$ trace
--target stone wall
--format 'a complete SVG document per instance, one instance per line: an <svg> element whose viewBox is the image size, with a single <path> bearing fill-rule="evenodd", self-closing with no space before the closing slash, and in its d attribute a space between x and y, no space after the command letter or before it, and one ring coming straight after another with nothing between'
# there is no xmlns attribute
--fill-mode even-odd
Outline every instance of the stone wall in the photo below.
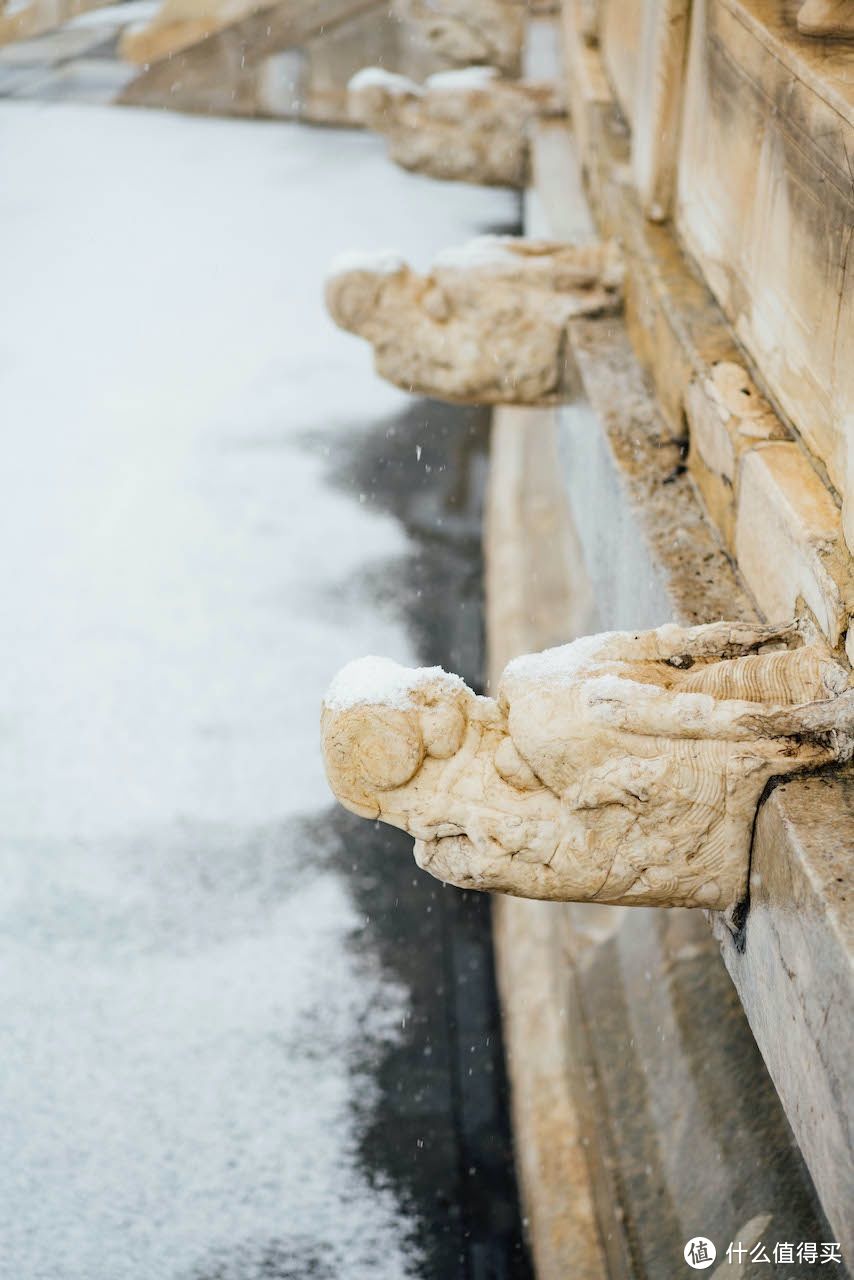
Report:
<svg viewBox="0 0 854 1280"><path fill-rule="evenodd" d="M668 6L565 0L560 24L573 129L548 121L537 126L525 230L575 240L604 235L620 240L626 259L626 317L572 322L572 340L582 388L559 410L498 410L493 435L493 488L487 527L489 632L495 674L514 651L541 648L589 630L737 618L809 616L844 660L852 602L851 560L843 530L846 442L853 404L844 354L853 339L847 246L851 228L850 91L835 72L843 53L798 36L792 7L721 0ZM739 922L710 914L711 930L611 908L541 906L504 899L496 904L496 941L507 1019L515 1120L535 1253L541 1276L677 1274L677 1242L707 1224L715 1238L789 1239L796 1223L854 1250L851 1088L854 928L847 902L846 852L854 843L854 775L849 767L775 788L761 807L754 838L749 911ZM538 1051L564 1074L563 1131L529 1100ZM632 999L663 1027L669 1057L630 1015ZM556 1009L522 980L519 957L528 954L543 990L562 992ZM645 1136L632 1124L638 1107L655 1138L645 1177L637 1177ZM705 1070L719 1073L717 1102L710 1110L696 1088ZM685 1036L690 1016L703 1019L707 1063ZM753 1145L756 1182L745 1188L742 1158ZM629 1107L633 1071L646 1082ZM591 1237L585 1205L595 1205L596 1230ZM764 1159L782 1175L769 1183ZM563 483L553 480L556 449ZM554 1076L542 1094L555 1098Z"/></svg>

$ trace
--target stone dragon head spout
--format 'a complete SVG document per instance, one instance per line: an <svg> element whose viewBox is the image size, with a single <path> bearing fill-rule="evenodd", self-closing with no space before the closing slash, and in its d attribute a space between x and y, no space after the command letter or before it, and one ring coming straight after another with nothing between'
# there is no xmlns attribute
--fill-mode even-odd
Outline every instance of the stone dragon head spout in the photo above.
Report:
<svg viewBox="0 0 854 1280"><path fill-rule="evenodd" d="M510 662L499 683L496 700L476 696L459 678L437 667L411 671L385 659L366 658L345 666L325 696L321 725L323 754L330 783L340 802L357 814L401 827L414 837L417 863L448 883L536 898L727 909L746 892L753 822L768 780L849 760L854 748L854 693L849 672L819 639L806 644L799 628L722 622L691 628L667 625L653 631L605 633Z"/></svg>

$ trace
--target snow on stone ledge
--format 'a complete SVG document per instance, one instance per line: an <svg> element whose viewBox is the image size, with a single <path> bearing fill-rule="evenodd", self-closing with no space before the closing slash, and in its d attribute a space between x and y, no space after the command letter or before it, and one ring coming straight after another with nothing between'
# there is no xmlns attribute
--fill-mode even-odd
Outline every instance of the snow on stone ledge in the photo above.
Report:
<svg viewBox="0 0 854 1280"><path fill-rule="evenodd" d="M344 666L334 678L324 698L324 707L331 711L344 711L356 705L377 704L405 711L413 706L413 693L427 685L438 686L442 693L453 694L466 688L464 681L457 675L447 673L439 666L414 669L403 666L392 660L372 655L351 662Z"/></svg>
<svg viewBox="0 0 854 1280"><path fill-rule="evenodd" d="M380 275L393 275L406 268L406 261L399 252L391 250L367 251L349 250L336 255L330 263L326 272L326 279L330 280L357 271L367 271Z"/></svg>
<svg viewBox="0 0 854 1280"><path fill-rule="evenodd" d="M549 683L567 683L573 680L581 667L588 665L594 654L601 650L606 642L619 636L619 632L606 632L578 638L571 643L531 654L523 655L512 660L506 666L503 678Z"/></svg>
<svg viewBox="0 0 854 1280"><path fill-rule="evenodd" d="M381 67L373 66L363 68L354 74L348 82L348 91L357 91L370 88L381 88L390 94L403 95L411 94L422 95L422 88L416 82L403 75L390 72Z"/></svg>
<svg viewBox="0 0 854 1280"><path fill-rule="evenodd" d="M624 631L608 631L580 637L570 643L536 653L518 656L507 664L504 675L513 678L543 681L555 680L559 682L572 679L581 667L587 667L591 670L614 661L614 655L608 653L608 648L614 641L623 641L622 650L630 649L630 642L638 636L638 632ZM684 630L671 622L654 629L651 633L659 638L662 649L666 651Z"/></svg>
<svg viewBox="0 0 854 1280"><path fill-rule="evenodd" d="M522 655L510 661L503 672L502 681L518 681L556 686L573 683L581 674L588 692L596 700L629 703L642 693L660 695L665 692L660 685L644 683L628 670L625 676L607 669L621 659L607 653L607 645L616 640L629 640L638 633L611 631L580 637L571 643L532 654ZM671 691L667 694L672 704L681 706L685 713L712 714L715 704L715 697L701 691ZM655 632L665 641L669 633L678 629L672 624L665 624Z"/></svg>
<svg viewBox="0 0 854 1280"><path fill-rule="evenodd" d="M425 80L425 88L443 90L488 88L500 77L498 70L491 66L472 66L465 68L438 72L431 75Z"/></svg>
<svg viewBox="0 0 854 1280"><path fill-rule="evenodd" d="M440 252L434 260L434 266L446 269L461 269L482 268L497 265L504 265L509 261L518 261L518 257L513 251L514 237L490 235L475 238L462 245L450 247Z"/></svg>

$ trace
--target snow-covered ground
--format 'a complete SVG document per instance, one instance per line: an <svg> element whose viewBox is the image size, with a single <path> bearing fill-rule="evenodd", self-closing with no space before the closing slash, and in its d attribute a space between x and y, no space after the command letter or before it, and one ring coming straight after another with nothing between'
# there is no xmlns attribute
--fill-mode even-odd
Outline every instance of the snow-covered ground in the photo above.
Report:
<svg viewBox="0 0 854 1280"><path fill-rule="evenodd" d="M0 104L0 233L5 253L0 336L2 620L0 624L0 824L3 828L0 971L0 1275L22 1280L252 1280L257 1275L406 1277L417 1261L406 1214L390 1185L372 1185L355 1159L354 1105L369 1102L372 1081L353 1061L398 1033L408 993L347 946L360 921L344 882L287 832L330 803L317 748L318 704L329 677L345 660L371 651L413 661L404 626L345 588L364 568L406 549L399 524L323 483L327 459L310 440L395 413L406 399L374 378L368 347L333 328L321 303L324 266L342 248L395 248L422 265L438 249L514 216L509 195L419 180L390 166L376 140L359 134L73 106Z"/></svg>

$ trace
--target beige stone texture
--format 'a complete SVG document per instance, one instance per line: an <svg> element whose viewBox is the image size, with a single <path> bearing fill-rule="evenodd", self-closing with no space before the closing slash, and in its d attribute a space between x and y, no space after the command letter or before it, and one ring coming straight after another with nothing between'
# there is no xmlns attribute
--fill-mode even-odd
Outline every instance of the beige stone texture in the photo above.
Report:
<svg viewBox="0 0 854 1280"><path fill-rule="evenodd" d="M456 66L486 65L496 67L504 76L517 77L520 72L526 8L519 0L394 0L394 13L402 20L412 23L438 54Z"/></svg>
<svg viewBox="0 0 854 1280"><path fill-rule="evenodd" d="M505 237L486 237L440 255L427 275L417 274L393 254L367 258L347 254L332 266L325 295L331 315L341 327L365 337L374 347L376 369L381 375L402 388L452 401L483 403L551 403L563 397L572 375L572 363L567 356L566 325L573 316L613 311L619 307L621 270L619 255L612 244L573 245Z"/></svg>
<svg viewBox="0 0 854 1280"><path fill-rule="evenodd" d="M561 908L555 904L504 898L495 901L493 913L497 976L503 1016L503 1034L512 1089L511 1108L518 1174L537 1280L600 1280L607 1274L598 1236L595 1203L588 1172L585 1139L573 1088L574 1065L571 1060L567 1032L568 1010L561 970L565 963L559 941Z"/></svg>
<svg viewBox="0 0 854 1280"><path fill-rule="evenodd" d="M440 73L429 77L422 86L402 76L391 75L379 68L365 68L351 80L349 99L352 120L375 130L387 137L391 159L402 166L437 178L520 188L526 185L529 175L529 129L538 116L562 113L563 103L555 84L501 80L493 68L483 67Z"/></svg>
<svg viewBox="0 0 854 1280"><path fill-rule="evenodd" d="M459 679L436 668L412 671L375 657L351 663L335 678L323 704L322 740L327 776L338 799L354 813L400 827L414 836L416 863L447 884L547 900L697 907L725 911L745 895L753 825L759 801L768 780L849 758L854 744L854 690L848 690L848 675L821 643L803 644L797 628L721 623L685 629L671 624L648 632L611 632L513 660L505 669L494 699L476 697Z"/></svg>
<svg viewBox="0 0 854 1280"><path fill-rule="evenodd" d="M685 410L690 437L689 469L708 511L720 531L729 550L735 553L735 532L740 460L746 452L767 441L786 439L786 432L778 417L758 391L744 367L732 361L720 361L711 367L707 376L693 380L685 393Z"/></svg>
<svg viewBox="0 0 854 1280"><path fill-rule="evenodd" d="M581 168L588 183L595 187L597 182L597 155L594 141L600 134L602 117L613 115L613 97L598 49L594 48L580 12L584 7L580 0L567 0L562 11L561 38L565 67L564 79L572 125L573 135L577 144Z"/></svg>
<svg viewBox="0 0 854 1280"><path fill-rule="evenodd" d="M742 556L736 545L737 510L745 559L742 569L760 604L779 617L780 599L787 597L784 613L794 613L798 596L806 602L833 646L844 637L850 594L850 566L844 543L839 538L840 514L830 493L802 453L797 461L808 509L817 486L822 492L822 507L835 527L833 549L818 552L807 518L791 485L772 499L762 495L777 490L770 471L750 462L750 479L764 474L763 485L750 484L743 503L739 497L744 464L739 462L770 441L782 441L792 435L751 379L722 312L702 280L689 268L670 227L654 225L644 218L635 191L624 181L625 142L606 104L598 97L582 104L588 149L588 189L603 230L621 240L627 265L624 285L626 318L634 349L650 377L661 410L675 440L689 435L688 467L693 481L729 552ZM759 552L760 527L791 550L799 591L772 592L772 582L786 582L786 564L779 554L770 557L767 542ZM584 50L588 67L598 56L596 49ZM773 559L774 568L766 573L764 564ZM853 414L846 429L854 430ZM842 528L848 504L843 503Z"/></svg>
<svg viewBox="0 0 854 1280"><path fill-rule="evenodd" d="M565 0L565 4L575 7L578 19L578 29L584 40L591 45L598 43L599 35L599 0Z"/></svg>
<svg viewBox="0 0 854 1280"><path fill-rule="evenodd" d="M642 46L644 23L644 0L598 0L598 39L603 63L616 98L629 125L633 127L638 91L638 78L640 66L639 52Z"/></svg>
<svg viewBox="0 0 854 1280"><path fill-rule="evenodd" d="M854 943L847 864L854 839L854 772L849 765L775 786L760 806L755 836L746 945L725 914L712 915L712 927L837 1240L850 1240L852 1249L851 1072ZM570 329L584 331L575 346L581 379L602 424L606 444L588 465L590 475L599 476L603 452L611 460L622 491L619 502L608 491L587 495L587 475L571 488L578 530L587 547L603 539L609 553L593 558L600 571L593 581L601 601L630 540L639 537L655 568L642 575L641 598L647 608L659 581L667 604L655 602L681 621L732 615L754 617L752 605L726 557L715 550L715 536L683 476L673 478L666 450L662 449L658 415L619 318L614 321L577 321ZM620 590L621 599L631 590L624 578ZM761 915L753 916L757 893ZM628 521L631 529L611 534Z"/></svg>
<svg viewBox="0 0 854 1280"><path fill-rule="evenodd" d="M613 320L584 319L571 322L570 336L584 394L593 413L579 419L578 435L585 443L592 427L606 438L603 450L593 445L567 459L564 440L564 474L580 534L585 523L593 523L599 538L611 519L615 539L600 556L595 584L597 601L612 625L624 626L641 611L649 624L667 615L692 624L725 617L750 622L757 617L717 532L700 503L682 460L682 442L669 436L660 407L634 353L626 325L619 316ZM633 563L634 546L639 537L656 569ZM610 459L612 482L602 490L602 452ZM622 553L617 537L629 519L635 532L624 537L630 546ZM657 602L652 616L648 613L651 592Z"/></svg>
<svg viewBox="0 0 854 1280"><path fill-rule="evenodd" d="M692 461L687 477L678 466L685 388L693 386L710 412L719 408L708 383L717 363L745 366L745 353L736 346L718 306L683 257L669 227L647 222L627 177L630 150L596 49L585 44L569 20L577 4L570 0L564 8L568 87L596 86L595 91L572 95L573 129L599 234L620 238L627 263L626 318L572 321L569 328L582 385L600 422L601 439L576 407L559 411L564 479L600 606L608 625L626 625L643 614L646 626L668 616L686 624L722 617L756 618L755 607L698 500ZM746 941L723 912L711 914L712 928L831 1225L833 1237L854 1251L851 1145L852 955L854 951L846 859L854 842L854 771L848 766L776 785L760 806L753 857L760 876L752 882ZM598 912L619 913L625 909L586 905L559 907L579 922ZM568 194L559 203L559 215L571 224L579 218ZM624 567L626 556L637 543L651 563ZM566 417L577 417L576 448L567 454ZM541 188L578 192L577 174ZM513 911L516 901L503 898L502 910ZM548 154L554 162L561 149L550 144ZM603 487L605 475L613 476L614 489ZM531 636L527 648L548 642ZM643 913L625 912L630 924Z"/></svg>
<svg viewBox="0 0 854 1280"><path fill-rule="evenodd" d="M849 767L784 783L774 789L760 806L756 839L763 833L761 852L754 841L754 859L761 857L760 879L751 879L751 898L761 891L761 924L756 924L751 905L746 949L739 946L724 915L712 916L713 928L760 1047L838 1239L850 1239L852 1157L826 1159L848 1145L851 1128L850 1067L853 945L848 878L843 864L854 839L854 774ZM752 617L750 602L725 557L714 553L714 536L682 476L665 487L670 463L661 446L653 403L643 412L644 383L619 322L577 321L572 328L602 331L598 343L591 331L576 354L584 386L601 418L609 452L624 489L620 511L629 511L652 557L666 593L667 607L679 620L717 617L723 609ZM601 531L611 528L617 504L594 493L589 512ZM827 1019L826 991L834 991L833 1005L841 1020ZM591 531L578 516L579 530L590 539ZM645 579L643 597L647 599L653 579ZM619 563L612 551L605 563ZM601 598L603 578L595 579Z"/></svg>
<svg viewBox="0 0 854 1280"><path fill-rule="evenodd" d="M690 0L643 0L640 44L636 53L635 94L632 115L632 169L642 206L647 216L657 221L670 217L675 189L676 169L689 24Z"/></svg>
<svg viewBox="0 0 854 1280"><path fill-rule="evenodd" d="M541 227L545 236L573 244L595 243L598 238L589 216L578 216L579 202L582 197L582 188L577 170L569 163L576 155L572 137L564 122L557 120L543 120L537 122L532 132L531 149L533 184L525 196L525 223L528 228Z"/></svg>
<svg viewBox="0 0 854 1280"><path fill-rule="evenodd" d="M847 46L800 36L782 6L769 0L694 0L677 192L677 228L744 346L762 373L765 388L827 470L844 499L850 488L854 390L854 255L850 250L854 224L854 78ZM854 515L845 503L846 537L854 547Z"/></svg>
<svg viewBox="0 0 854 1280"><path fill-rule="evenodd" d="M708 288L689 268L669 225L659 225L645 217L631 177L631 152L628 135L605 73L599 49L584 44L573 24L565 16L563 45L566 58L573 133L584 179L584 189L594 211L600 232L618 239L631 266L624 281L626 317L634 346L654 387L667 424L675 440L685 436L685 390L696 377L707 378L712 367L719 362L744 360Z"/></svg>
<svg viewBox="0 0 854 1280"><path fill-rule="evenodd" d="M790 442L776 442L746 453L741 465L735 544L736 556L740 571L763 612L770 616L785 616L805 604L832 645L837 645L844 638L850 613L854 608L854 573L843 535L839 509L798 446Z"/></svg>
<svg viewBox="0 0 854 1280"><path fill-rule="evenodd" d="M196 42L149 63L122 92L118 100L127 105L157 107L197 113L248 116L282 115L310 118L313 107L319 106L319 119L347 120L345 78L353 71L353 62L347 62L346 40L353 35L362 62L369 53L394 60L400 53L384 10L373 0L315 0L308 6L301 0L281 0L267 7L256 7L244 17ZM318 40L327 48L341 82L331 101L321 85L321 103L311 102L314 63L325 64ZM273 60L284 53L289 62L288 72ZM339 38L345 41L343 64L339 61Z"/></svg>
<svg viewBox="0 0 854 1280"><path fill-rule="evenodd" d="M146 23L127 28L120 39L119 52L124 59L139 65L155 62L201 41L210 35L234 24L258 10L267 7L262 0L163 0L155 15Z"/></svg>
<svg viewBox="0 0 854 1280"><path fill-rule="evenodd" d="M66 24L82 14L106 6L112 0L32 0L10 11L7 7L0 6L0 46L10 43L36 37Z"/></svg>
<svg viewBox="0 0 854 1280"><path fill-rule="evenodd" d="M854 990L850 957L854 954L854 922L850 907L851 830L854 823L854 775L847 769L834 777L819 775L780 785L758 813L751 864L749 941L747 950L724 952L755 1035L782 1100L837 1240L848 1259L854 1249L854 1159L851 1064L854 1060Z"/></svg>
<svg viewBox="0 0 854 1280"><path fill-rule="evenodd" d="M854 0L805 0L797 14L797 28L803 35L822 38L843 39L854 39Z"/></svg>
<svg viewBox="0 0 854 1280"><path fill-rule="evenodd" d="M661 222L670 216L674 197L685 66L687 57L690 0L599 0L598 29L602 65L631 134L631 170L643 210L648 217Z"/></svg>

